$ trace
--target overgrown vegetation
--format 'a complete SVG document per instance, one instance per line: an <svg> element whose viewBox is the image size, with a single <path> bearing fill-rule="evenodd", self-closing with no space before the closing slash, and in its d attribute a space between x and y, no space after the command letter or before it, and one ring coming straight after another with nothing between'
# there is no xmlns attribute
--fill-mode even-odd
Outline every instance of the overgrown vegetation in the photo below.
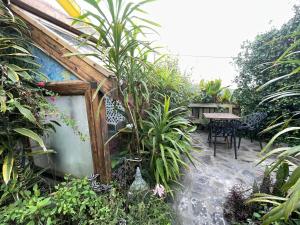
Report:
<svg viewBox="0 0 300 225"><path fill-rule="evenodd" d="M165 56L159 61L154 65L154 70L152 74L149 78L148 85L151 93L150 98L151 99L159 100L160 102L164 102L164 96L169 96L171 99L171 107L187 106L197 94L196 89L189 79L190 78L188 73L183 73L180 69L178 63L178 59Z"/></svg>
<svg viewBox="0 0 300 225"><path fill-rule="evenodd" d="M297 117L298 111L291 111L292 117L285 121L285 125L268 143L263 150L264 156L261 161L261 162L271 157L276 157L270 168L270 172L276 170L283 173L286 178L283 181L279 182L276 188L276 192L271 195L255 196L257 197L251 200L254 202L262 202L267 199L272 205L271 209L263 218L263 224L267 225L276 222L299 219L298 213L300 197L300 177L299 172L300 170L298 157L300 149L300 145L291 145L291 146L272 149L272 144L282 135L288 134L289 138L298 138L298 133L292 131L299 131L300 128L294 124L299 124L299 118ZM286 79L290 81L290 85L280 89L270 95L266 96L265 101L272 101L288 99L297 99L299 95L299 86L297 79L293 79L299 76L300 66L299 57L300 41L300 31L299 28L295 31L290 33L289 35L294 41L287 47L285 52L274 62L274 67L293 64L292 70L286 75L278 77L269 81L260 88L263 89L278 82L282 81L285 83ZM280 123L275 126L281 125L281 123Z"/></svg>
<svg viewBox="0 0 300 225"><path fill-rule="evenodd" d="M41 151L34 152L37 154L48 153L42 139L38 136L43 134L48 129L53 128L53 124L45 122L44 112L48 109L49 105L42 93L46 91L36 84L37 80L45 78L41 74L37 72L38 66L35 62L34 58L27 49L31 44L27 26L18 18L13 16L9 10L0 1L0 81L0 118L1 122L0 129L0 162L3 181L7 184L12 178L20 181L24 180L25 165L30 164L30 156L33 154L30 149L28 143L27 138L31 138L40 145Z"/></svg>
<svg viewBox="0 0 300 225"><path fill-rule="evenodd" d="M279 194L278 199L283 197L285 195L281 192L277 192L281 189L283 183L285 183L289 173L288 165L289 164L285 163L280 166L276 172L276 177L275 181L272 180L269 168L266 167L261 183L254 181L252 189L247 189L241 185L236 185L231 189L229 194L226 199L224 206L224 215L227 220L232 224L240 225L253 224L260 224L264 223L264 217L270 210L272 206L272 200L265 197L274 194ZM260 195L261 200L260 204L257 204L256 199ZM294 224L295 218L289 220L288 224Z"/></svg>
<svg viewBox="0 0 300 225"><path fill-rule="evenodd" d="M297 35L291 35L299 29L300 17L300 12L299 7L295 7L295 16L291 19L279 29L275 29L257 36L253 42L247 41L242 45L242 51L238 56L235 63L238 69L238 75L235 79L238 88L235 92L235 96L243 114L248 114L259 111L268 112L267 124L283 122L278 127L279 130L287 125L283 121L288 120L293 114L293 112L299 110L300 102L298 98L277 98L275 95L272 101L263 101L263 99L279 90L284 90L300 82L299 76L294 76L290 79L286 79L291 75L295 75L300 72L297 69L297 62L299 59L299 54L290 54L288 57L290 63L286 62L287 58L281 58L280 62L276 60L283 55L290 46L298 40ZM257 91L258 88L271 80L285 75L285 78L266 86L261 91ZM264 135L269 138L276 133L275 129ZM298 140L284 139L285 142L297 141ZM297 119L289 121L297 124ZM299 48L293 49L296 53ZM275 67L273 62L277 62Z"/></svg>
<svg viewBox="0 0 300 225"><path fill-rule="evenodd" d="M97 44L89 41L90 35L84 35L85 41L81 44L91 46L94 51L90 53L84 54L78 53L81 55L91 55L101 59L105 66L116 75L118 83L118 93L123 106L125 110L126 118L131 125L132 133L130 154L140 157L140 136L139 132L141 125L143 115L143 111L149 104L149 91L147 83L149 77L153 72L153 65L148 59L148 55L155 51L151 44L146 38L141 39L142 36L159 24L157 24L145 18L143 12L143 6L150 1L144 1L137 3L133 3L124 1L110 0L103 1L89 0L84 0L90 5L93 10L86 12L74 21L81 22L93 30L92 35L98 38Z"/></svg>
<svg viewBox="0 0 300 225"><path fill-rule="evenodd" d="M153 30L158 24L144 18L143 6L150 1L144 1L137 3L130 3L125 1L109 0L105 1L85 0L94 10L87 11L74 22L83 22L96 33L98 38L97 43L89 42L90 36L83 36L86 40L81 44L90 46L96 51L86 54L94 56L102 60L107 68L114 72L118 81L118 90L121 102L125 109L127 124L126 130L131 137L128 158L138 158L142 160L143 168L150 174L149 178L155 180L158 184L163 183L170 191L170 183L177 180L180 174L179 170L182 165L187 166L183 161L183 155L187 155L191 148L189 137L190 128L189 121L183 119L184 113L175 107L186 105L189 98L192 94L187 76L182 75L176 60L162 56L156 61L149 60L149 55L158 54L152 44L147 38L146 33ZM162 109L159 102L164 105ZM168 96L166 101L164 96ZM174 143L179 138L179 142Z"/></svg>
<svg viewBox="0 0 300 225"><path fill-rule="evenodd" d="M163 184L169 192L170 188L170 183L179 179L181 173L179 169L183 166L189 168L183 157L187 157L192 162L192 157L190 153L193 148L191 144L190 133L194 131L195 127L191 126L187 120L183 117L186 112L186 108L182 107L170 109L170 97L165 97L164 104L158 102L151 111L147 111L148 119L143 121L143 125L144 131L142 140L145 150L145 155L144 159L149 163L151 173L157 184Z"/></svg>
<svg viewBox="0 0 300 225"><path fill-rule="evenodd" d="M199 84L200 91L198 93L194 98L194 102L207 103L233 103L234 101L233 97L232 92L228 87L223 87L222 85L222 81L221 79L209 80L204 80L202 79Z"/></svg>
<svg viewBox="0 0 300 225"><path fill-rule="evenodd" d="M23 194L25 197L16 201L8 206L1 208L0 218L1 224L45 224L49 225L54 224L109 224L113 225L118 224L138 224L142 225L146 224L153 225L159 224L164 225L171 224L171 216L169 207L162 200L155 197L150 193L146 194L140 202L132 204L127 202L125 196L123 196L114 189L106 194L96 195L87 179L74 179L66 178L66 181L61 183L55 187L55 191L50 194L42 194L36 184L32 191L25 191Z"/></svg>
<svg viewBox="0 0 300 225"><path fill-rule="evenodd" d="M155 180L152 185L158 187L160 199L150 191L134 202L128 202L126 191L128 181L132 181L132 176L123 182L122 177L112 190L100 195L94 192L87 179L68 179L54 188L42 179L41 174L31 170L32 158L31 146L25 144L28 137L39 143L42 149L37 154L48 152L40 136L53 126L45 121L46 110L53 110L52 106L45 100L44 94L51 94L44 89L45 82L37 82L44 78L37 72L39 67L28 49L31 44L28 29L22 21L14 16L1 2L0 36L1 87L0 85L1 121L5 121L0 137L1 141L0 148L1 161L4 181L0 190L1 224L138 224L171 224L172 211L162 197L163 184L169 191L171 183L179 178L181 165L188 166L183 160L184 155L191 159L190 153L191 148L189 133L193 130L188 121L183 118L185 111L181 108L175 107L187 104L187 96L191 95L188 78L179 71L177 62L167 59L158 63L149 61L148 56L156 51L143 35L158 25L142 17L143 12L142 6L151 1L144 1L137 3L129 3L125 1L115 0L98 1L94 0L85 0L94 9L83 14L75 21L84 23L95 32L90 35L82 35L84 40L82 44L91 46L95 51L87 54L101 59L105 66L116 75L118 82L117 87L120 99L125 110L130 138L129 154L125 157L142 159L142 164L146 172L151 166L149 181ZM89 42L92 35L98 39L97 43ZM159 103L163 98L161 94L168 95L164 103ZM150 109L154 104L157 112ZM157 127L152 130L151 123ZM152 142L158 136L157 143ZM125 190L120 191L124 185Z"/></svg>
<svg viewBox="0 0 300 225"><path fill-rule="evenodd" d="M300 61L299 63L300 35L299 25L300 19L299 7L295 8L296 13L294 17L279 30L275 30L263 35L259 36L255 42L250 45L247 53L244 59L240 58L238 63L242 63L241 85L246 81L250 84L250 87L240 86L240 99L245 98L244 110L250 109L250 102L245 101L248 96L252 101L262 102L259 107L271 113L272 125L263 131L275 134L262 151L262 158L259 163L263 162L267 159L271 160L272 162L265 172L265 177L263 181L265 185L261 188L260 193L256 193L248 200L248 204L257 206L254 211L259 219L259 224L267 225L272 224L298 224L300 220L299 215L300 189L299 157L300 147L294 142L289 142L289 145L280 147L274 149L273 145L280 137L285 136L285 138L294 139L298 144L299 134L299 98L299 83ZM276 172L276 183L271 183L270 174ZM251 94L251 88L257 88L259 86L259 92ZM264 58L272 62L269 64L261 64ZM255 70L259 69L263 72L251 73Z"/></svg>

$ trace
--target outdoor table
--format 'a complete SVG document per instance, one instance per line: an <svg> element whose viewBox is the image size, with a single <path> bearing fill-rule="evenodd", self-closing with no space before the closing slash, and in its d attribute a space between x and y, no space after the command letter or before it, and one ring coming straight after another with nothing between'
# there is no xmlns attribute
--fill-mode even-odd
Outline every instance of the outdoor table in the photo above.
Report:
<svg viewBox="0 0 300 225"><path fill-rule="evenodd" d="M203 113L204 117L207 119L212 120L210 121L215 120L235 120L240 119L240 117L231 113Z"/></svg>
<svg viewBox="0 0 300 225"><path fill-rule="evenodd" d="M203 113L204 117L207 119L209 119L212 124L214 121L215 120L239 120L240 118L240 117L231 113ZM209 134L208 139L209 143L211 142L211 138L212 132L211 134L211 129L209 129Z"/></svg>

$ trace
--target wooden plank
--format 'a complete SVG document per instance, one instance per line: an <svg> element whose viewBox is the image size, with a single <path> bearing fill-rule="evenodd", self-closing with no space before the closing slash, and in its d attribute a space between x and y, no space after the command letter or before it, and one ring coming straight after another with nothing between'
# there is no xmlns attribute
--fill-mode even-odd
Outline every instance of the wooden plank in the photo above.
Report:
<svg viewBox="0 0 300 225"><path fill-rule="evenodd" d="M73 21L73 19L71 18L61 10L58 9L53 6L53 4L51 5L49 0L48 2L43 0L11 0L11 3L31 13L51 22L57 25L62 27L67 30L69 29L65 26L71 27L71 29L75 29L76 31L76 28L70 26L70 25ZM60 5L57 3L53 3L58 5ZM55 23L57 22L58 24Z"/></svg>
<svg viewBox="0 0 300 225"><path fill-rule="evenodd" d="M233 105L230 105L228 108L229 113L233 113Z"/></svg>
<svg viewBox="0 0 300 225"><path fill-rule="evenodd" d="M196 117L195 109L193 107L192 109L192 116L195 117Z"/></svg>
<svg viewBox="0 0 300 225"><path fill-rule="evenodd" d="M203 116L203 108L199 108L198 114L198 118L200 119L204 119L202 118Z"/></svg>
<svg viewBox="0 0 300 225"><path fill-rule="evenodd" d="M236 108L239 106L232 104L227 104L219 103L221 104L215 103L191 103L193 104L189 104L188 107L191 108L217 108L221 107L223 108L227 108L231 107Z"/></svg>
<svg viewBox="0 0 300 225"><path fill-rule="evenodd" d="M84 95L86 91L90 86L90 83L83 81L76 80L74 81L70 81L52 82L48 82L45 84L45 88L61 95Z"/></svg>
<svg viewBox="0 0 300 225"><path fill-rule="evenodd" d="M100 82L106 80L101 86L101 91L106 94L116 87L116 79L114 75L109 71L94 62L87 57L71 56L73 57L64 57L65 54L70 53L74 53L78 52L78 49L71 45L41 23L39 19L35 18L35 19L27 12L24 11L16 6L11 5L11 10L26 21L29 28L31 30L32 40L44 50L46 54L52 57L60 63L67 69L84 81L95 81ZM113 92L111 95L116 96Z"/></svg>
<svg viewBox="0 0 300 225"><path fill-rule="evenodd" d="M108 147L104 146L107 136L107 132L106 115L105 105L101 106L100 115L97 115L97 111L101 100L98 95L94 100L92 98L95 92L95 88L87 90L85 95L88 112L88 117L90 133L90 138L92 147L93 163L94 169L94 173L100 174L100 178L102 182L109 182L111 178L111 168L110 153Z"/></svg>
<svg viewBox="0 0 300 225"><path fill-rule="evenodd" d="M90 140L92 153L93 163L94 173L96 174L100 174L101 177L101 172L100 163L97 151L98 147L97 144L97 140L95 128L95 124L94 115L92 109L92 96L91 89L88 89L85 93L85 98L87 111L87 115L89 128Z"/></svg>
<svg viewBox="0 0 300 225"><path fill-rule="evenodd" d="M96 117L97 117L96 121L97 131L97 135L99 143L100 149L99 147L100 161L102 166L103 172L103 181L108 183L111 179L111 165L110 152L109 145L105 145L106 140L107 142L108 136L108 129L106 117L106 108L104 98L102 102L101 100L104 96L102 95L100 100L100 97L98 97L98 101L95 102L94 107L94 112ZM101 104L101 109L100 107L99 115L97 115L97 111L99 104ZM95 91L95 89L94 88L92 91L93 95Z"/></svg>
<svg viewBox="0 0 300 225"><path fill-rule="evenodd" d="M231 113L203 113L204 117L207 119L219 119L223 120L221 119L227 120L236 119L240 119L240 117L235 115Z"/></svg>

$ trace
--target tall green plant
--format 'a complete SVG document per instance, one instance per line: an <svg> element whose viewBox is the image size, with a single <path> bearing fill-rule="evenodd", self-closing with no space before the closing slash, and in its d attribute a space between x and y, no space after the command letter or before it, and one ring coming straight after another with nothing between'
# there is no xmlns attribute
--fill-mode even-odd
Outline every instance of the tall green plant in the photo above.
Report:
<svg viewBox="0 0 300 225"><path fill-rule="evenodd" d="M223 86L222 88L222 80L220 79L218 79L206 81L202 79L200 82L199 87L200 85L200 89L206 97L210 98L210 100L214 103L218 102L220 100L220 96L224 88Z"/></svg>
<svg viewBox="0 0 300 225"><path fill-rule="evenodd" d="M151 99L158 99L163 101L162 95L170 96L172 100L172 107L187 106L195 95L196 91L189 79L189 74L182 72L179 67L178 59L169 57L164 57L154 66L154 70L149 80L151 93Z"/></svg>
<svg viewBox="0 0 300 225"><path fill-rule="evenodd" d="M46 100L42 95L43 90L35 84L36 78L41 76L37 71L38 65L34 62L34 58L27 49L30 44L28 29L25 24L18 18L14 16L4 4L0 0L0 93L0 159L0 163L2 167L1 172L4 181L7 185L12 176L16 179L21 176L22 168L15 166L24 164L24 158L29 154L29 150L25 148L26 138L30 138L37 142L41 147L43 152L48 152L42 140L38 134L42 134L45 129L51 126L50 124L45 124L43 118L42 111L47 108L48 104Z"/></svg>
<svg viewBox="0 0 300 225"><path fill-rule="evenodd" d="M229 103L233 101L233 95L231 91L229 90L231 89L226 88L224 89L223 90L220 97L220 102L225 103Z"/></svg>
<svg viewBox="0 0 300 225"><path fill-rule="evenodd" d="M118 82L118 88L119 95L125 109L128 121L132 124L133 136L132 147L133 153L140 153L140 139L138 131L140 127L142 112L149 101L149 96L146 79L151 69L151 63L149 63L148 56L153 50L150 46L150 42L144 41L147 30L152 30L152 26L158 26L157 24L144 18L145 13L142 8L145 4L153 0L147 0L136 3L129 2L122 0L107 0L103 1L91 0L84 0L91 6L94 11L88 11L81 15L75 22L81 22L85 24L93 30L92 34L82 36L85 40L81 45L87 45L92 47L94 51L85 55L91 55L101 59L102 61L109 70L113 71L117 78ZM89 42L91 36L97 37L97 43Z"/></svg>
<svg viewBox="0 0 300 225"><path fill-rule="evenodd" d="M294 76L290 79L286 79L289 76L284 76L290 73L297 68L297 63L291 62L283 62L286 60L277 61L276 66L274 64L275 61L284 54L287 49L295 42L295 36L289 36L299 29L300 19L300 10L299 6L295 8L295 14L288 22L284 24L278 29L273 29L267 32L257 35L254 41L246 41L241 47L241 51L236 59L234 60L239 72L235 80L237 84L237 89L235 92L236 99L241 108L242 114L248 114L259 111L263 111L268 113L268 117L266 119L266 124L271 124L275 120L285 126L285 120L287 120L293 115L293 111L297 111L300 106L300 102L298 98L273 98L272 101L262 101L274 93L278 93L279 90L283 90L295 84L300 81L300 76ZM270 138L283 128L279 126L275 129L263 135ZM286 78L265 86L270 81L283 76ZM297 62L298 56L296 53L288 56L296 62ZM284 142L297 142L296 139L285 138ZM260 91L255 90L264 84L264 90ZM284 137L280 137L281 141Z"/></svg>
<svg viewBox="0 0 300 225"><path fill-rule="evenodd" d="M142 142L143 142L145 150L145 154L150 155L149 162L150 169L155 179L157 184L163 184L170 191L170 183L173 181L177 181L180 176L180 167L183 166L188 168L188 164L184 161L184 157L186 157L192 162L192 157L190 153L192 149L191 142L190 133L196 129L184 117L186 113L186 108L182 107L170 109L170 97L165 97L164 104L157 102L152 111L147 111L148 117L147 119L143 121L143 127L144 129Z"/></svg>
<svg viewBox="0 0 300 225"><path fill-rule="evenodd" d="M298 211L300 207L300 162L298 158L300 151L300 145L276 148L277 149L271 149L272 145L280 136L291 133L295 134L295 132L300 130L300 126L288 126L276 134L265 147L262 152L265 154L261 161L262 162L271 157L275 157L276 158L271 167L271 171L281 168L284 164L288 163L292 171L286 182L284 181L279 191L284 194L283 196L263 195L257 195L251 202L267 202L272 204L273 208L263 218L263 224L266 225L276 222L283 221L287 221L291 218L293 213L299 213ZM280 65L288 65L292 64L294 69L287 74L276 78L269 81L260 87L261 90L279 81L284 82L288 79L292 81L291 85L285 87L278 90L278 91L267 96L264 101L269 102L279 100L277 99L296 98L300 95L299 85L297 81L294 77L300 76L300 59L299 55L300 45L300 30L298 29L288 37L293 39L293 42L280 57L276 60L272 66L273 67ZM299 122L298 111L295 111L293 117L284 122L288 125L291 121L295 122ZM274 125L265 130L267 131L283 123L279 123ZM298 135L294 136L295 135L289 135L290 138L299 138Z"/></svg>

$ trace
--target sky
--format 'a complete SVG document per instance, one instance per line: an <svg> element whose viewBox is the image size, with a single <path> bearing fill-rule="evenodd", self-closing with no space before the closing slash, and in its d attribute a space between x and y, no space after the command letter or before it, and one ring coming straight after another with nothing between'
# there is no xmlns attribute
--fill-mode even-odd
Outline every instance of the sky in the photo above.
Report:
<svg viewBox="0 0 300 225"><path fill-rule="evenodd" d="M163 47L166 52L179 59L179 64L182 71L186 71L191 74L191 79L194 83L198 83L202 79L211 79L222 78L223 85L235 87L233 80L237 73L232 61L232 57L236 57L240 51L242 43L247 40L253 40L257 34L270 30L272 28L278 28L293 16L293 5L297 4L300 5L300 0L183 0L157 0L146 5L144 8L148 13L148 18L160 24L161 28L156 28L158 35L152 36L151 34L151 39L155 40L158 45ZM76 0L83 10L86 7L84 0ZM140 0L132 0L131 1L137 2Z"/></svg>
<svg viewBox="0 0 300 225"><path fill-rule="evenodd" d="M300 4L300 0L186 0L182 1L176 0L157 0L146 7L149 17L160 24L162 26L158 30L157 42L168 49L171 54L178 57L181 69L192 72L192 81L197 83L201 79L210 79L221 78L224 85L233 85L233 81L234 77L237 73L232 63L232 59L227 57L235 57L240 51L241 44L246 40L253 40L257 34L270 30L273 27L279 27L293 16L293 5Z"/></svg>

